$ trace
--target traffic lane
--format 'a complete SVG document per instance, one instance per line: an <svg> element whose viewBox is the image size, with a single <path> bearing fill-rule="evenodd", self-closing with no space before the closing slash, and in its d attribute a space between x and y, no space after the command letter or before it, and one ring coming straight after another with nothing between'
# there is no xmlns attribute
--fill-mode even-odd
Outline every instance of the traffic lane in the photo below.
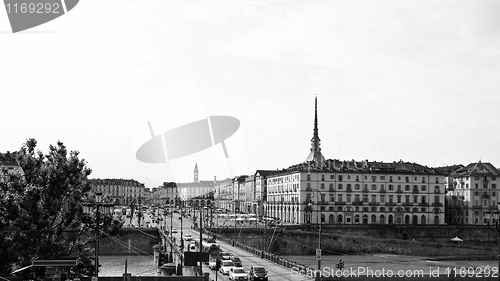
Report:
<svg viewBox="0 0 500 281"><path fill-rule="evenodd" d="M294 280L292 281L307 280L309 281L313 279L304 276L300 276L294 272L286 268L280 266L268 260L262 259L257 256L247 252L242 249L233 246L223 241L217 241L223 251L231 252L242 260L243 266L247 271L252 266L262 266L266 268L268 272L269 279L276 280Z"/></svg>

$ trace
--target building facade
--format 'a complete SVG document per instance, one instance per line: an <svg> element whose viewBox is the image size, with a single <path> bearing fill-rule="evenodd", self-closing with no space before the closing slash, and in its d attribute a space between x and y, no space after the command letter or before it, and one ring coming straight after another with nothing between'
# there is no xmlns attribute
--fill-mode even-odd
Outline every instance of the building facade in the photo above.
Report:
<svg viewBox="0 0 500 281"><path fill-rule="evenodd" d="M444 224L444 217L445 175L441 174L430 168L414 163L397 162L387 163L379 162L326 160L322 168L316 168L314 162L299 164L272 174L267 177L267 200L264 212L268 216L286 223L297 224L319 223L328 224Z"/></svg>
<svg viewBox="0 0 500 281"><path fill-rule="evenodd" d="M140 204L144 204L146 199L145 188L144 184L132 179L101 179L90 179L91 185L91 189L88 195L90 197L94 197L97 192L103 193L103 198L108 201L118 206L121 205Z"/></svg>
<svg viewBox="0 0 500 281"><path fill-rule="evenodd" d="M494 212L498 211L500 176L500 171L490 163L480 161L454 170L450 175L450 181L447 188L448 190L447 199L448 203L447 210L451 224L466 224L483 225L487 224L487 219L486 212Z"/></svg>

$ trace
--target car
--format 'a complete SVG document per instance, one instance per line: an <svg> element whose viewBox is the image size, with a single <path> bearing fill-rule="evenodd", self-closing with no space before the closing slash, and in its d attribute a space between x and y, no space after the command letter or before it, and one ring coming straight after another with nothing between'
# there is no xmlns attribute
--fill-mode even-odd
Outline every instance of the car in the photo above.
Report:
<svg viewBox="0 0 500 281"><path fill-rule="evenodd" d="M233 256L229 259L234 263L235 267L239 267L239 268L243 267L242 264L242 262L240 258L236 256Z"/></svg>
<svg viewBox="0 0 500 281"><path fill-rule="evenodd" d="M236 281L239 280L248 280L248 273L242 268L236 267L232 267L229 273L229 279L232 280Z"/></svg>
<svg viewBox="0 0 500 281"><path fill-rule="evenodd" d="M221 263L221 265L219 269L220 272L225 275L228 275L231 269L234 268L234 263L232 261L228 260L222 260Z"/></svg>
<svg viewBox="0 0 500 281"><path fill-rule="evenodd" d="M193 240L192 239L192 238L191 234L184 234L184 240L189 241Z"/></svg>
<svg viewBox="0 0 500 281"><path fill-rule="evenodd" d="M264 267L260 266L252 266L250 269L249 276L250 280L253 281L268 281L268 273L266 269Z"/></svg>
<svg viewBox="0 0 500 281"><path fill-rule="evenodd" d="M232 257L231 253L227 252L221 252L220 255L220 259L223 260L231 260L231 255Z"/></svg>
<svg viewBox="0 0 500 281"><path fill-rule="evenodd" d="M178 233L178 229L176 228L172 228L172 233Z"/></svg>

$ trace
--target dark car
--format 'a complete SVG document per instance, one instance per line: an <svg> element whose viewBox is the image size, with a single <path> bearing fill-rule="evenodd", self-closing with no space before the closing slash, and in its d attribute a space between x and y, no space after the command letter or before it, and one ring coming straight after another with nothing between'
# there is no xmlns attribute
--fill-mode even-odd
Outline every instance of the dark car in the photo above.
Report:
<svg viewBox="0 0 500 281"><path fill-rule="evenodd" d="M250 268L250 272L249 274L250 280L255 281L268 281L268 275L267 271L264 267L260 266L253 266Z"/></svg>
<svg viewBox="0 0 500 281"><path fill-rule="evenodd" d="M242 264L242 262L240 258L236 256L232 256L231 259L232 262L234 263L235 267L243 267Z"/></svg>

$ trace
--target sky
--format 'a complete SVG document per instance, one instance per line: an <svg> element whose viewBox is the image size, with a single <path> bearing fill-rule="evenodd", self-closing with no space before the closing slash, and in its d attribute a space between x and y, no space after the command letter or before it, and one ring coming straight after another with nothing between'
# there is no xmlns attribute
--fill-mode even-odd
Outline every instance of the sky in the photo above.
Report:
<svg viewBox="0 0 500 281"><path fill-rule="evenodd" d="M259 169L270 170L281 169L303 162L309 153L314 121L314 98L318 97L318 119L322 153L326 159L415 162L426 166L464 165L481 160L500 167L500 78L500 1L494 1L244 1L84 0L62 17L23 32L13 33L6 12L0 10L0 152L15 151L29 138L36 138L40 150L47 153L49 145L61 141L71 150L77 150L92 170L91 178L113 178L136 179L151 188L170 181L193 182L193 169L197 162L201 181L253 174ZM225 157L221 143L187 156L162 163L144 163L136 159L136 151L152 137L202 119L208 116L232 116L240 121L240 128L225 141L229 158Z"/></svg>

